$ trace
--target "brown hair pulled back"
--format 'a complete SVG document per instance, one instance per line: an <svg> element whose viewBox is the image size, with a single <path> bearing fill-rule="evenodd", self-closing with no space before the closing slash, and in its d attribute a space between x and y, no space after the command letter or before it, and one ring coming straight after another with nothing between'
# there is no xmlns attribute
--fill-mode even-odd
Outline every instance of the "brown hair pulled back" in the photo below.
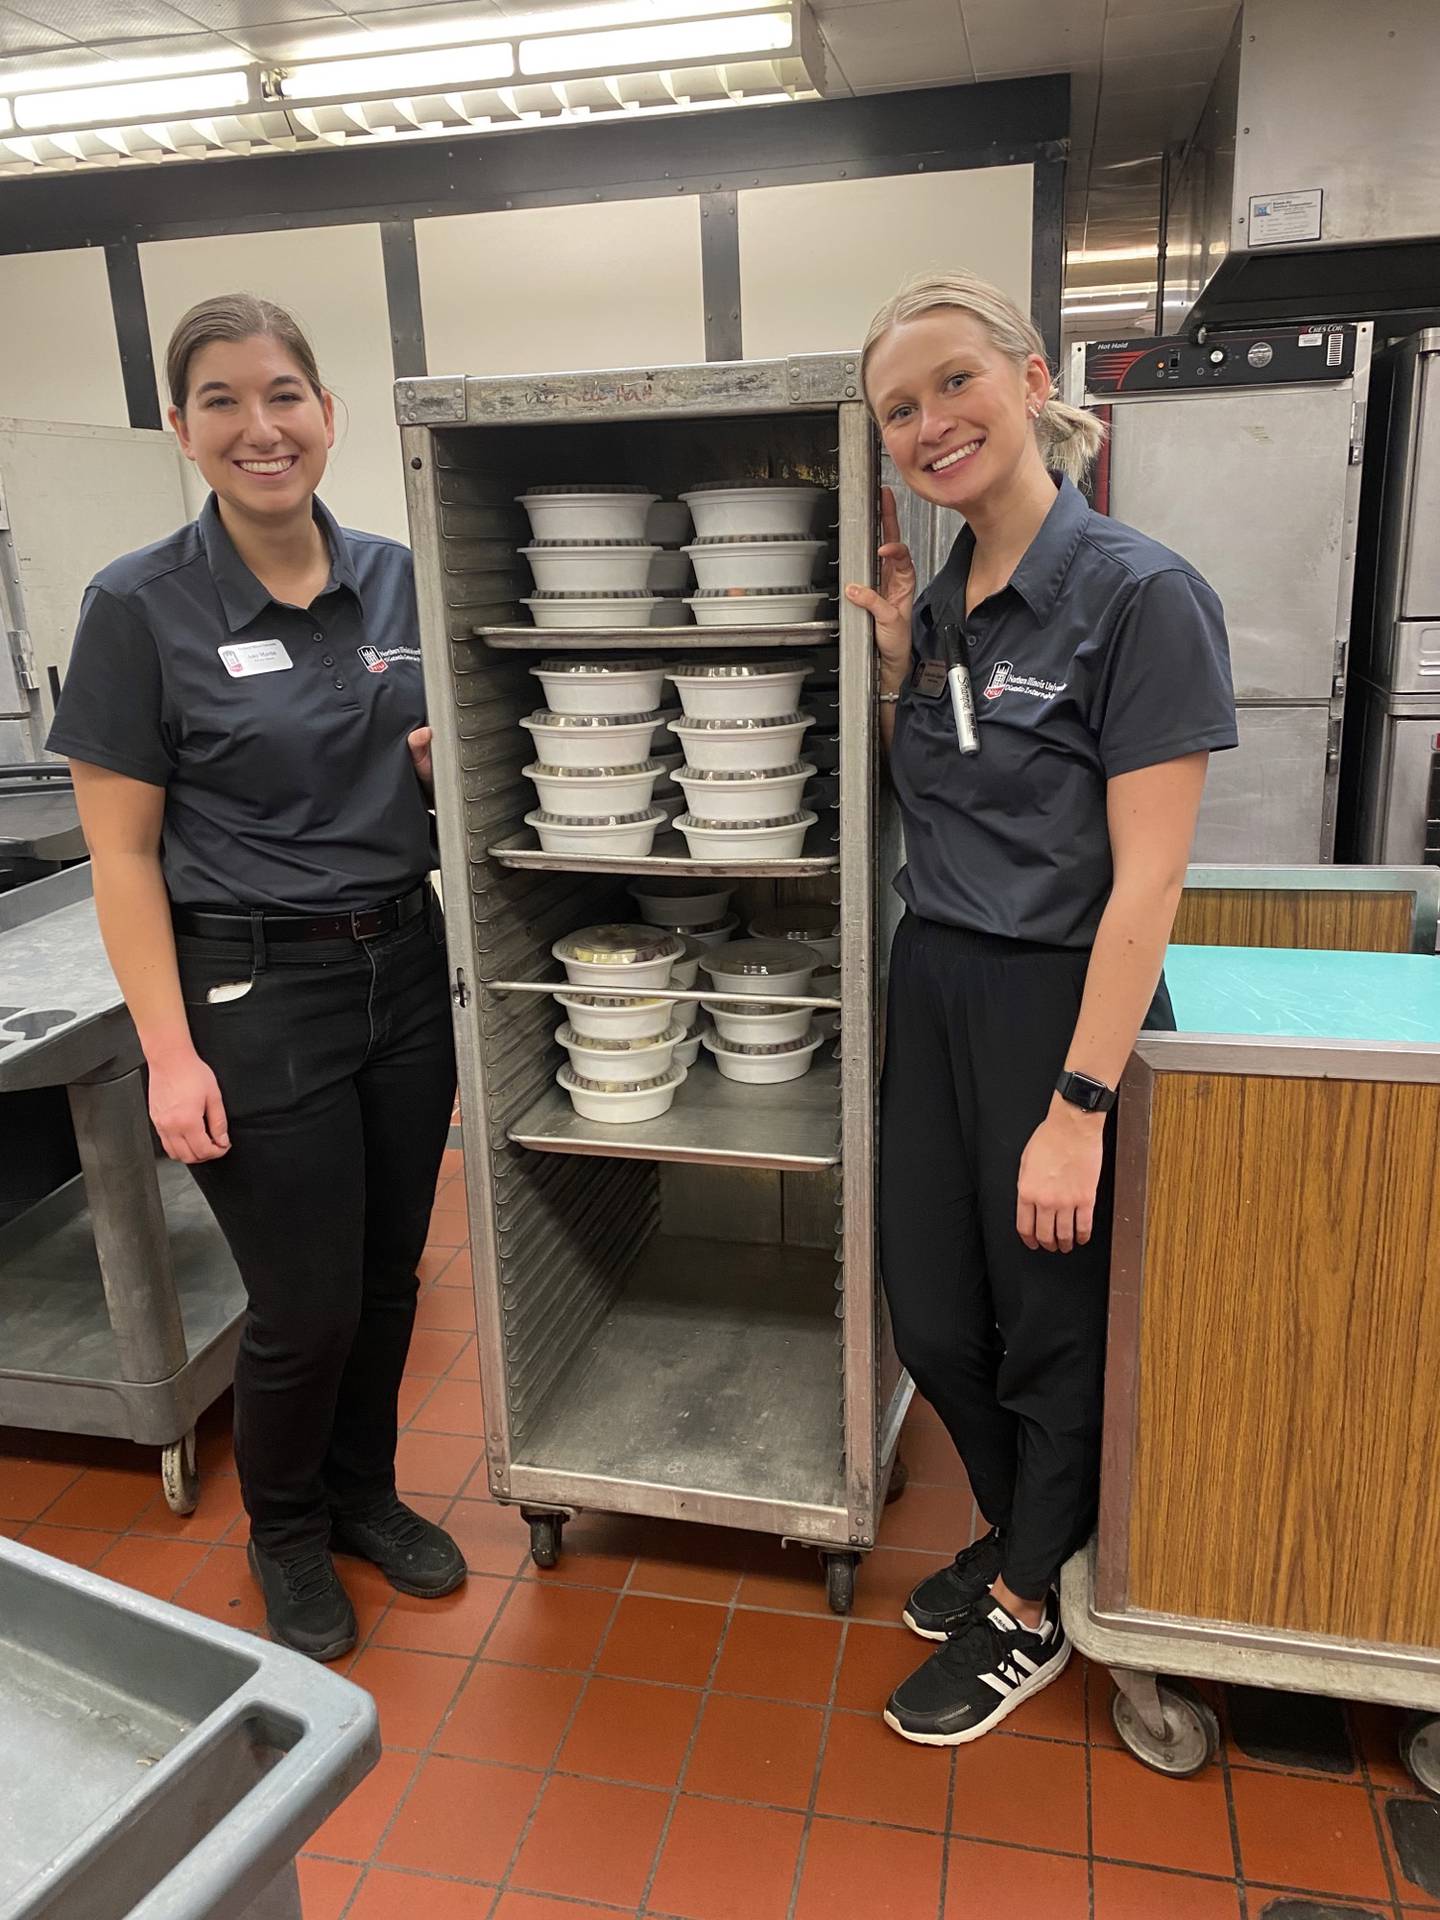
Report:
<svg viewBox="0 0 1440 1920"><path fill-rule="evenodd" d="M190 368L195 354L216 341L237 342L258 336L269 336L281 344L295 361L318 399L324 395L314 351L302 327L286 309L261 297L243 292L210 297L189 309L174 327L166 352L166 378L172 404L183 414L188 399Z"/></svg>

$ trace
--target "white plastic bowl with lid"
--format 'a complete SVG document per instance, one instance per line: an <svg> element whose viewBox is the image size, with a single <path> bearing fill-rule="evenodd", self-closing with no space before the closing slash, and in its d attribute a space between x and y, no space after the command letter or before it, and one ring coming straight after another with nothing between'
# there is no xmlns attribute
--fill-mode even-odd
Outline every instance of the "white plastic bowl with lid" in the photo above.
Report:
<svg viewBox="0 0 1440 1920"><path fill-rule="evenodd" d="M725 1040L717 1030L703 1035L703 1043L712 1054L722 1076L734 1081L752 1084L774 1084L798 1079L810 1070L815 1053L824 1042L817 1036L781 1044L741 1045Z"/></svg>
<svg viewBox="0 0 1440 1920"><path fill-rule="evenodd" d="M803 942L819 954L827 967L838 965L840 954L840 917L838 907L819 903L794 903L761 911L749 921L748 933L756 939Z"/></svg>
<svg viewBox="0 0 1440 1920"><path fill-rule="evenodd" d="M704 952L729 943L739 931L739 916L732 913L715 923L707 925L674 926L668 929L699 946Z"/></svg>
<svg viewBox="0 0 1440 1920"><path fill-rule="evenodd" d="M610 1125L627 1125L656 1118L668 1111L686 1076L686 1068L673 1063L668 1073L658 1078L640 1083L594 1082L576 1074L569 1065L562 1067L556 1075L557 1082L569 1096L575 1111L582 1118Z"/></svg>
<svg viewBox="0 0 1440 1920"><path fill-rule="evenodd" d="M675 778L684 791L688 807L693 817L718 823L746 822L780 817L798 811L806 782L817 771L809 762L795 762L772 771L699 769L687 766L680 768Z"/></svg>
<svg viewBox="0 0 1440 1920"><path fill-rule="evenodd" d="M681 717L671 721L671 730L682 745L687 765L701 769L769 770L795 762L800 756L802 737L813 721L807 712L795 712L774 717L706 719Z"/></svg>
<svg viewBox="0 0 1440 1920"><path fill-rule="evenodd" d="M534 828L545 853L646 857L651 852L655 836L668 817L659 807L618 815L572 816L550 812L542 808L525 814L525 824Z"/></svg>
<svg viewBox="0 0 1440 1920"><path fill-rule="evenodd" d="M659 712L603 715L559 714L544 708L519 721L518 725L531 733L539 763L549 767L586 769L632 767L649 759L651 745L663 718Z"/></svg>
<svg viewBox="0 0 1440 1920"><path fill-rule="evenodd" d="M544 592L603 593L619 590L643 590L650 585L651 564L661 549L644 542L535 542L519 550L529 562L536 588Z"/></svg>
<svg viewBox="0 0 1440 1920"><path fill-rule="evenodd" d="M682 938L657 927L628 923L605 923L578 929L552 944L551 955L565 967L568 981L575 986L609 986L641 989L667 986L673 962L682 956L684 949Z"/></svg>
<svg viewBox="0 0 1440 1920"><path fill-rule="evenodd" d="M820 617L821 609L828 596L823 592L775 592L736 588L718 591L714 590L687 596L685 602L697 625L723 627L784 625L813 622Z"/></svg>
<svg viewBox="0 0 1440 1920"><path fill-rule="evenodd" d="M714 950L699 962L722 996L753 996L763 1000L776 995L808 995L810 979L821 963L818 954L800 942L740 939Z"/></svg>
<svg viewBox="0 0 1440 1920"><path fill-rule="evenodd" d="M597 1040L652 1038L667 1030L672 1021L675 1004L658 998L633 997L612 999L580 988L567 991L557 989L552 997L564 1010L571 1028L578 1034Z"/></svg>
<svg viewBox="0 0 1440 1920"><path fill-rule="evenodd" d="M711 1016L716 1030L723 1039L739 1044L775 1044L800 1041L810 1036L813 1016L811 1009L776 1006L760 999L742 998L703 1001L703 1008Z"/></svg>
<svg viewBox="0 0 1440 1920"><path fill-rule="evenodd" d="M589 816L621 815L650 809L654 790L662 769L653 759L627 768L573 768L535 763L522 769L523 775L534 784L542 810L573 818Z"/></svg>
<svg viewBox="0 0 1440 1920"><path fill-rule="evenodd" d="M673 1022L660 1035L598 1039L580 1034L567 1022L556 1029L554 1038L568 1053L573 1071L582 1078L601 1083L614 1081L641 1082L661 1077L669 1071L677 1043L684 1037L683 1030Z"/></svg>
<svg viewBox="0 0 1440 1920"><path fill-rule="evenodd" d="M534 487L516 498L530 519L533 538L538 541L588 540L643 541L650 509L660 496L644 487L616 486L566 486L562 487Z"/></svg>
<svg viewBox="0 0 1440 1920"><path fill-rule="evenodd" d="M638 658L608 660L586 659L545 659L528 671L540 681L549 711L586 715L641 714L659 709L665 674L660 664Z"/></svg>
<svg viewBox="0 0 1440 1920"><path fill-rule="evenodd" d="M685 837L691 858L708 862L781 860L799 858L803 851L806 834L819 818L814 812L802 811L781 818L743 823L727 823L695 818L690 813L682 814L674 824Z"/></svg>
<svg viewBox="0 0 1440 1920"><path fill-rule="evenodd" d="M693 564L698 589L763 588L778 592L799 592L811 586L826 542L819 540L762 537L753 539L726 538L714 541L699 540L683 548Z"/></svg>
<svg viewBox="0 0 1440 1920"><path fill-rule="evenodd" d="M709 881L698 878L661 875L630 882L627 887L644 920L652 925L689 931L691 927L714 926L725 918L735 886L722 880Z"/></svg>
<svg viewBox="0 0 1440 1920"><path fill-rule="evenodd" d="M660 601L646 590L634 591L623 590L602 594L547 593L538 591L534 596L522 597L522 603L529 609L535 628L557 630L584 631L599 629L636 629L649 627Z"/></svg>
<svg viewBox="0 0 1440 1920"><path fill-rule="evenodd" d="M792 483L700 486L679 496L691 512L698 538L771 534L801 536L810 534L823 490L813 486Z"/></svg>
<svg viewBox="0 0 1440 1920"><path fill-rule="evenodd" d="M666 670L675 684L686 718L780 718L793 712L803 684L811 670L807 665L792 666L787 662L768 661L731 663L681 663Z"/></svg>

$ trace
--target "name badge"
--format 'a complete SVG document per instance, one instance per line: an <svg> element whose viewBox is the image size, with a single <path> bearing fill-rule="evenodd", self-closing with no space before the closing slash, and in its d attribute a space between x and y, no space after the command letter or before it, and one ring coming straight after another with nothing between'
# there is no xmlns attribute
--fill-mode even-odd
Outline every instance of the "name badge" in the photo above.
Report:
<svg viewBox="0 0 1440 1920"><path fill-rule="evenodd" d="M290 670L294 664L283 643L277 639L230 644L219 648L219 656L229 676L239 678Z"/></svg>
<svg viewBox="0 0 1440 1920"><path fill-rule="evenodd" d="M927 660L921 666L916 682L917 694L927 698L937 698L947 690L947 670L943 661L935 660Z"/></svg>

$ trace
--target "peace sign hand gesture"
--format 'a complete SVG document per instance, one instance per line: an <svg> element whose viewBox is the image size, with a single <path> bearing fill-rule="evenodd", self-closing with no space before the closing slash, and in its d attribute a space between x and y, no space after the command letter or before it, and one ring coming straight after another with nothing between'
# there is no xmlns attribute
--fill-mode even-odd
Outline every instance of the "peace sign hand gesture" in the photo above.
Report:
<svg viewBox="0 0 1440 1920"><path fill-rule="evenodd" d="M847 599L871 615L882 676L888 685L898 685L909 670L911 658L911 623L916 584L915 568L908 548L901 539L894 493L888 486L881 488L882 543L878 550L880 565L879 591L857 584L846 585Z"/></svg>

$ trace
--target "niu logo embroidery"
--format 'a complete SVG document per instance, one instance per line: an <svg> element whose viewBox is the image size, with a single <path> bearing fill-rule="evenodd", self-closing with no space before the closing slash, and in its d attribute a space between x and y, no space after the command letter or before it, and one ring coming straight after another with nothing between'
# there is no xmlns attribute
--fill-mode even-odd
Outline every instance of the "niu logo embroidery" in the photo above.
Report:
<svg viewBox="0 0 1440 1920"><path fill-rule="evenodd" d="M1013 671L1013 663L1001 661L993 667L990 679L983 691L983 698L987 700L995 700L1005 691Z"/></svg>
<svg viewBox="0 0 1440 1920"><path fill-rule="evenodd" d="M382 674L388 670L388 663L381 656L376 648L370 645L362 645L357 650L369 673Z"/></svg>

